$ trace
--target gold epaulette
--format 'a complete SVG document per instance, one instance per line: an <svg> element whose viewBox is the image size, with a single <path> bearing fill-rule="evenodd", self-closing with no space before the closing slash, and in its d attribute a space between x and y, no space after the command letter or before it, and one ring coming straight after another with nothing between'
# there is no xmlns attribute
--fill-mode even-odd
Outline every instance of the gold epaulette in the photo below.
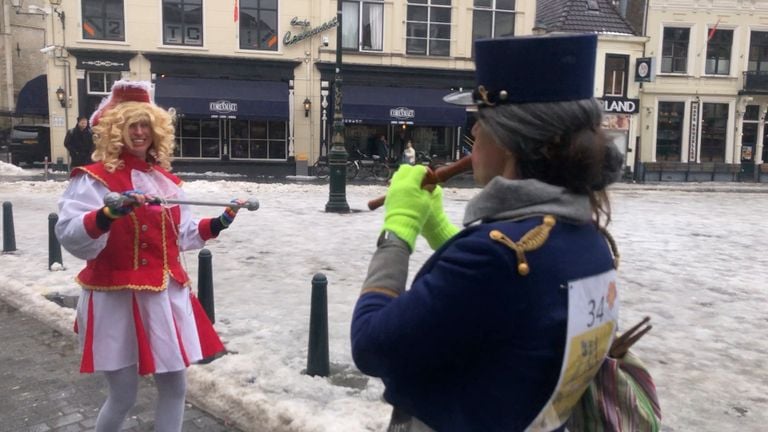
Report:
<svg viewBox="0 0 768 432"><path fill-rule="evenodd" d="M556 223L556 218L550 214L543 217L543 223L533 228L523 235L519 242L514 242L498 230L492 230L489 234L490 238L503 244L515 251L518 263L517 270L521 276L525 276L531 272L524 253L535 250L543 246L547 239L552 228Z"/></svg>

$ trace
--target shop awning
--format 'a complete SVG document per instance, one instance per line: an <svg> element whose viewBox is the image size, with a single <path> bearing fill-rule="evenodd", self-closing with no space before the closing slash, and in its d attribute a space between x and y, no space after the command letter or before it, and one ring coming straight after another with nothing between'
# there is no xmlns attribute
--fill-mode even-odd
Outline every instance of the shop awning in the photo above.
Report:
<svg viewBox="0 0 768 432"><path fill-rule="evenodd" d="M27 82L21 90L19 94L18 99L14 113L15 116L41 116L48 117L49 111L47 88L47 75L43 74Z"/></svg>
<svg viewBox="0 0 768 432"><path fill-rule="evenodd" d="M451 91L442 89L410 88L363 86L349 85L342 87L343 95L343 115L346 122L354 122L375 124L390 123L400 123L429 126L464 126L466 121L466 108L445 103L442 98Z"/></svg>
<svg viewBox="0 0 768 432"><path fill-rule="evenodd" d="M202 117L223 116L246 119L287 120L289 115L288 92L288 83L276 81L258 81L194 78L164 77L156 80L155 99L157 104L167 109L173 107L177 112L186 116L197 116Z"/></svg>

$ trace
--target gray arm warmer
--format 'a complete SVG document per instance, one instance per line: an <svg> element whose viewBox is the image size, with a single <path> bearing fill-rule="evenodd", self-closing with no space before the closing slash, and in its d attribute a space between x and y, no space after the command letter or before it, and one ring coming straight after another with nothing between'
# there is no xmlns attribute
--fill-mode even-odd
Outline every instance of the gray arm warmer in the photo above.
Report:
<svg viewBox="0 0 768 432"><path fill-rule="evenodd" d="M368 289L392 291L393 296L399 295L405 291L409 265L410 252L407 243L399 239L389 239L382 242L374 253L369 265L367 276L363 285L363 291L370 291Z"/></svg>

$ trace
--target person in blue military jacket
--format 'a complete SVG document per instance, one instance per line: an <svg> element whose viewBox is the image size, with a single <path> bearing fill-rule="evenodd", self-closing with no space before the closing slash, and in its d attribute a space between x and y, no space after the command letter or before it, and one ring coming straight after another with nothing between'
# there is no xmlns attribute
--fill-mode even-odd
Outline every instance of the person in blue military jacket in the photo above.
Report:
<svg viewBox="0 0 768 432"><path fill-rule="evenodd" d="M475 139L472 155L473 176L482 189L466 206L463 231L451 224L442 209L442 192L439 186L432 191L421 188L425 167L401 165L387 192L383 229L350 324L353 361L363 373L383 379L386 401L394 406L389 431L530 431L563 430L568 416L605 357L617 327L619 307L614 255L604 227L611 219L606 187L618 179L623 157L601 130L601 108L593 97L596 43L595 35L568 35L501 38L475 41L477 87L471 91L446 96L447 102L476 106L478 120L472 131ZM406 290L409 257L420 234L435 251Z"/></svg>

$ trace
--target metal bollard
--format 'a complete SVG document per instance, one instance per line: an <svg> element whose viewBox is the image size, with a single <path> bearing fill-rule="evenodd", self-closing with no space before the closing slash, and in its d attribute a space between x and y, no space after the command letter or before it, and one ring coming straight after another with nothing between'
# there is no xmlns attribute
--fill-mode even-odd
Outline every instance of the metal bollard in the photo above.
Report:
<svg viewBox="0 0 768 432"><path fill-rule="evenodd" d="M3 252L9 252L16 251L16 246L12 210L12 203L7 201L2 204L3 210Z"/></svg>
<svg viewBox="0 0 768 432"><path fill-rule="evenodd" d="M211 323L215 323L214 298L213 287L212 264L212 253L207 249L202 249L198 255L198 298Z"/></svg>
<svg viewBox="0 0 768 432"><path fill-rule="evenodd" d="M48 244L49 248L49 269L50 271L54 263L58 263L63 265L61 246L55 234L55 227L58 220L58 215L55 213L50 213L48 217L48 230L49 240Z"/></svg>
<svg viewBox="0 0 768 432"><path fill-rule="evenodd" d="M327 306L327 279L325 275L321 273L316 273L313 277L312 284L310 321L308 351L307 370L307 374L311 376L320 376L325 377L329 376L329 350L328 329Z"/></svg>

